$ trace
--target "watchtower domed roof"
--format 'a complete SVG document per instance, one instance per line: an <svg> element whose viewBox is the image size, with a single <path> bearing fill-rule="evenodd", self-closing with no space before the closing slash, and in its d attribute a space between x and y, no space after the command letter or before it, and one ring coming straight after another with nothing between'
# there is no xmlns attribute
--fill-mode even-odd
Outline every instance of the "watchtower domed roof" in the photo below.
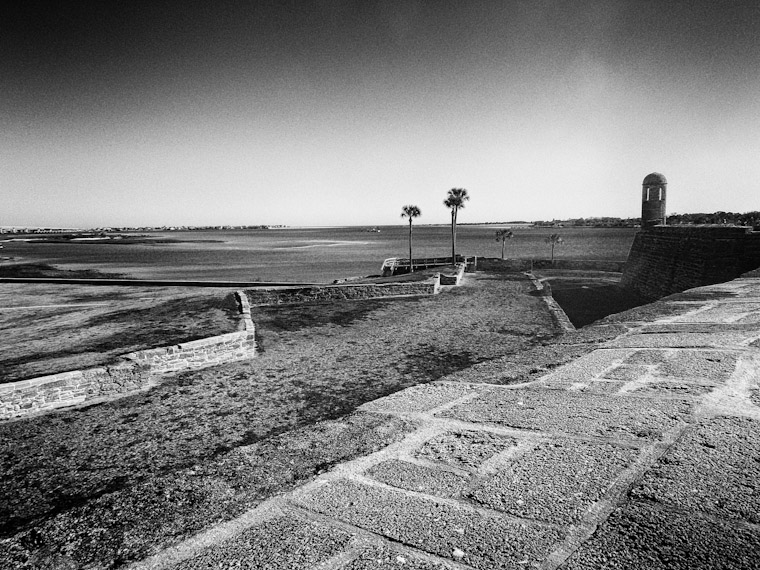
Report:
<svg viewBox="0 0 760 570"><path fill-rule="evenodd" d="M655 185L666 185L667 183L665 176L659 173L650 173L644 178L643 183L644 186Z"/></svg>

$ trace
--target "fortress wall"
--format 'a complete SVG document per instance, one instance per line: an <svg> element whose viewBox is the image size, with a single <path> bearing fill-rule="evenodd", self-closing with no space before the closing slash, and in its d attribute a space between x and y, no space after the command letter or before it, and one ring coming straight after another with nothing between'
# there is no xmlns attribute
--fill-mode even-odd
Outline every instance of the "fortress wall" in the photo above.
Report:
<svg viewBox="0 0 760 570"><path fill-rule="evenodd" d="M122 355L113 365L66 372L12 383L0 384L0 421L74 405L97 399L111 399L146 389L159 383L162 375L187 370L193 370L215 365L254 357L256 350L254 325L250 317L250 309L244 296L238 295L241 306L241 326L243 330L166 347L138 351Z"/></svg>
<svg viewBox="0 0 760 570"><path fill-rule="evenodd" d="M620 284L650 301L691 288L729 281L748 271L760 266L760 232L752 232L750 228L730 226L657 226L636 233Z"/></svg>
<svg viewBox="0 0 760 570"><path fill-rule="evenodd" d="M357 300L397 296L422 295L431 295L439 293L440 283L440 276L424 281L375 284L350 284L304 287L280 288L261 288L244 290L245 295L250 305L271 305L294 304L342 300Z"/></svg>

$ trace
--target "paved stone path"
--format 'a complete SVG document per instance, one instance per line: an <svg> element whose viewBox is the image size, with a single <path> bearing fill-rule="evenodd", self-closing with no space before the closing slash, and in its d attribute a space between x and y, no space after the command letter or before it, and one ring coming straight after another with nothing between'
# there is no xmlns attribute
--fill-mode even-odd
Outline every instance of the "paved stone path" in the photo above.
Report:
<svg viewBox="0 0 760 570"><path fill-rule="evenodd" d="M661 300L661 317L627 324L629 332L529 384L505 386L447 381L417 386L365 405L363 409L413 420L420 426L402 442L344 464L297 490L270 500L233 521L216 527L131 568L191 570L203 568L332 569L573 569L626 568L669 569L760 569L760 278L749 278L694 290L676 300Z"/></svg>

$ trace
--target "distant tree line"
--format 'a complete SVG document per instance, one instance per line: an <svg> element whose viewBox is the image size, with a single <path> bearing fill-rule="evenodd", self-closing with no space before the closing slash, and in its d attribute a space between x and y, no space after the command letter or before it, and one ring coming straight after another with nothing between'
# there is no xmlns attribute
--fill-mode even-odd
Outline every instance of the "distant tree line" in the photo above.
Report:
<svg viewBox="0 0 760 570"><path fill-rule="evenodd" d="M667 216L667 223L670 225L695 224L720 224L746 226L760 226L760 212L756 211L741 213L719 211L712 213L672 214Z"/></svg>
<svg viewBox="0 0 760 570"><path fill-rule="evenodd" d="M741 213L719 211L712 213L669 214L667 218L667 225L718 224L748 226L760 226L760 212L756 211ZM640 225L641 218L593 217L586 218L572 218L560 220L556 219L549 221L538 220L533 222L533 226L544 227L635 227Z"/></svg>
<svg viewBox="0 0 760 570"><path fill-rule="evenodd" d="M561 220L555 220L547 221L540 220L532 222L534 226L545 227L556 227L560 226L567 227L634 227L640 224L640 218L595 217L587 218L573 218Z"/></svg>

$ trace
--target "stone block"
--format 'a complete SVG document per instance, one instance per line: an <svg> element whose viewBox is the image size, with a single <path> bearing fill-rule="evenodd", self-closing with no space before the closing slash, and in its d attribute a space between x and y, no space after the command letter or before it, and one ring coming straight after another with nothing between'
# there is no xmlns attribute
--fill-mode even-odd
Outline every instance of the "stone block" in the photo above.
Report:
<svg viewBox="0 0 760 570"><path fill-rule="evenodd" d="M578 549L563 566L563 570L635 569L658 570L752 570L757 568L758 554L760 550L760 528L734 525L679 510L664 510L656 506L633 501L619 508Z"/></svg>
<svg viewBox="0 0 760 570"><path fill-rule="evenodd" d="M737 519L760 525L760 421L748 418L719 417L701 420L699 424L687 432L660 460L654 468L647 472L639 485L632 492L632 496L679 508L685 508L724 518Z"/></svg>
<svg viewBox="0 0 760 570"><path fill-rule="evenodd" d="M633 464L639 454L639 450L606 444L600 444L563 439L556 439L541 444L518 458L505 469L484 480L468 492L468 497L486 506L517 516L561 524L578 523L590 506L602 498L622 472Z"/></svg>
<svg viewBox="0 0 760 570"><path fill-rule="evenodd" d="M327 526L289 516L278 516L255 525L224 541L217 545L207 548L196 556L172 566L173 570L196 570L202 568L228 568L231 563L237 568L243 568L251 570L287 570L312 568L343 552L348 546L353 534L341 529Z"/></svg>
<svg viewBox="0 0 760 570"><path fill-rule="evenodd" d="M673 333L634 334L622 336L609 342L604 346L616 348L661 348L665 347L680 348L695 348L699 347L710 348L736 347L749 342L758 336L756 332L740 332L702 333L691 333L685 332Z"/></svg>
<svg viewBox="0 0 760 570"><path fill-rule="evenodd" d="M502 436L482 431L461 431L457 432L448 432L437 436L425 442L416 453L416 457L432 461L444 463L463 469L476 469L486 461L495 455L511 449L517 445L517 441L513 437Z"/></svg>
<svg viewBox="0 0 760 570"><path fill-rule="evenodd" d="M407 550L403 550L392 545L369 545L361 550L347 565L342 566L340 570L452 570L452 567L446 564L428 559L424 559L420 556L412 554Z"/></svg>
<svg viewBox="0 0 760 570"><path fill-rule="evenodd" d="M540 385L562 387L594 379L603 376L604 372L612 367L621 363L632 354L633 350L616 350L596 350L569 363L548 374L540 379Z"/></svg>
<svg viewBox="0 0 760 570"><path fill-rule="evenodd" d="M423 412L437 407L466 395L479 393L483 389L462 383L430 383L428 384L415 386L365 404L359 408L365 411L413 413L417 412Z"/></svg>
<svg viewBox="0 0 760 570"><path fill-rule="evenodd" d="M563 530L551 526L535 524L525 521L515 521L503 517L487 516L462 504L431 500L407 493L338 479L328 483L297 499L301 506L339 519L402 543L474 568L483 569L501 568L506 569L531 567L544 558L564 536Z"/></svg>
<svg viewBox="0 0 760 570"><path fill-rule="evenodd" d="M459 496L468 484L470 478L452 472L398 460L390 460L379 463L366 471L366 475L386 484L400 488L443 497L452 497Z"/></svg>
<svg viewBox="0 0 760 570"><path fill-rule="evenodd" d="M476 423L485 423L505 427L553 433L564 433L598 437L628 438L650 440L661 439L665 433L686 421L692 405L689 401L673 399L665 400L601 395L554 390L502 389L491 389L463 405L459 405L439 413L438 416Z"/></svg>

